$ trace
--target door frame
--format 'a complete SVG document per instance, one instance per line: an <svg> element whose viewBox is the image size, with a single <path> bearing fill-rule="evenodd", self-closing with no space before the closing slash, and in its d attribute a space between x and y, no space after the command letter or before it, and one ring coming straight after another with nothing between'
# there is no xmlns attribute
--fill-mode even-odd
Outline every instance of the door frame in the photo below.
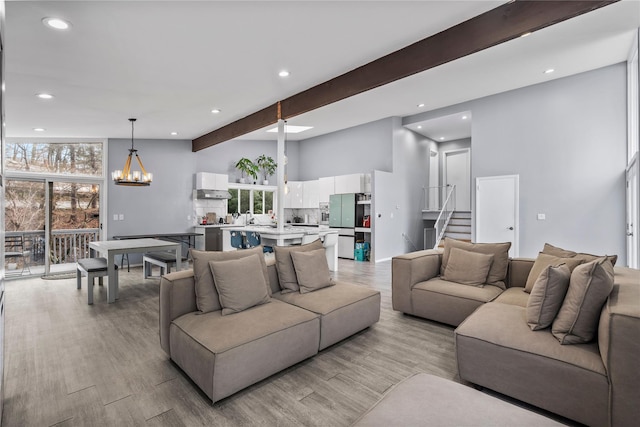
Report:
<svg viewBox="0 0 640 427"><path fill-rule="evenodd" d="M625 244L627 252L627 266L634 268L640 268L640 159L639 161L637 152L630 164L627 168L625 176L625 197L626 201L625 206ZM630 195L629 183L635 180L635 201ZM633 248L634 254L629 250ZM629 233L633 233L631 236Z"/></svg>
<svg viewBox="0 0 640 427"><path fill-rule="evenodd" d="M513 246L512 244L513 252L513 258L518 257L519 255L519 230L520 232L519 223L519 175L506 175L483 177L477 177L475 180L475 189L477 189L482 181L486 181L500 179L511 179L514 183L514 199L515 203L514 210L514 229L515 227ZM477 206L479 202L479 196L476 190L474 211L475 213L475 238L480 228L481 220Z"/></svg>
<svg viewBox="0 0 640 427"><path fill-rule="evenodd" d="M472 202L471 173L471 148L460 148L462 149L457 149L445 151L442 152L443 155L442 160L442 179L441 181L442 185L447 187L450 185L447 181L447 157L450 155L466 152L468 156L467 157L467 169L469 173L469 211L472 211L472 207L471 200ZM454 210L460 210L457 205ZM446 198L446 194L442 197Z"/></svg>

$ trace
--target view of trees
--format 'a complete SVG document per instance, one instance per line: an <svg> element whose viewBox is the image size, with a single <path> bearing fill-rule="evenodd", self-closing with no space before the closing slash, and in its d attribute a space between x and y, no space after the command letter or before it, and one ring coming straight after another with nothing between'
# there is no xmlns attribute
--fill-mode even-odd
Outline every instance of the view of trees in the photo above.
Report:
<svg viewBox="0 0 640 427"><path fill-rule="evenodd" d="M100 176L102 171L102 145L98 143L35 143L27 142L23 143L7 142L5 150L5 170L10 171L19 171L39 173L81 175Z"/></svg>

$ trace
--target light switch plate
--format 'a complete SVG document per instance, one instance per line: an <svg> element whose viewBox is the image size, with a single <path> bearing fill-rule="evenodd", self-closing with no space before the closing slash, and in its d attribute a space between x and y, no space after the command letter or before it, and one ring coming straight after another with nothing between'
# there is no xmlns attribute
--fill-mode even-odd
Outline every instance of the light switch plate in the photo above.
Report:
<svg viewBox="0 0 640 427"><path fill-rule="evenodd" d="M113 214L113 219L114 221L118 221L118 214Z"/></svg>
<svg viewBox="0 0 640 427"><path fill-rule="evenodd" d="M122 221L124 220L124 214L119 214L119 220Z"/></svg>
<svg viewBox="0 0 640 427"><path fill-rule="evenodd" d="M540 220L546 220L546 215L543 213L538 213L537 215L537 219Z"/></svg>

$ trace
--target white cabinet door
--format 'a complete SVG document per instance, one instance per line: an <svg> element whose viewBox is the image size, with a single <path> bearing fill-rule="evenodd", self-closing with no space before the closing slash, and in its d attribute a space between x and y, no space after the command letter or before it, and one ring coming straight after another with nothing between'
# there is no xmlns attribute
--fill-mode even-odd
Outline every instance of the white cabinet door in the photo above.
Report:
<svg viewBox="0 0 640 427"><path fill-rule="evenodd" d="M223 190L227 191L228 187L229 179L227 174L215 174L215 188L213 189L219 190Z"/></svg>
<svg viewBox="0 0 640 427"><path fill-rule="evenodd" d="M363 187L362 183L363 179L363 174L352 174L348 175L335 176L335 194L358 193L363 192Z"/></svg>
<svg viewBox="0 0 640 427"><path fill-rule="evenodd" d="M318 193L319 203L329 203L331 194L335 194L335 177L323 177L318 180L319 186Z"/></svg>
<svg viewBox="0 0 640 427"><path fill-rule="evenodd" d="M298 209L303 208L303 182L299 181L288 181L287 185L289 189L289 193L285 195L285 208Z"/></svg>
<svg viewBox="0 0 640 427"><path fill-rule="evenodd" d="M319 209L319 180L314 180L312 181L305 181L303 184L303 208L312 209Z"/></svg>

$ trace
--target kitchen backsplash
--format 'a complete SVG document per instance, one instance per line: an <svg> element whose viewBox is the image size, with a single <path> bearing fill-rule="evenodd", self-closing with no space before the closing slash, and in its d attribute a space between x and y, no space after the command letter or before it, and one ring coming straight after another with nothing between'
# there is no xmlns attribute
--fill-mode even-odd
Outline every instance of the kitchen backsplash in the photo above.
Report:
<svg viewBox="0 0 640 427"><path fill-rule="evenodd" d="M198 219L206 215L207 213L212 212L216 213L217 218L222 218L226 215L227 207L227 200L209 200L197 199L193 201L194 210L194 214L196 218L194 218L194 224L197 223Z"/></svg>
<svg viewBox="0 0 640 427"><path fill-rule="evenodd" d="M319 209L285 209L284 212L285 218L285 222L296 223L295 219L296 217L301 220L297 222L304 222L306 217L307 223L314 224L318 224L320 215L319 213Z"/></svg>

